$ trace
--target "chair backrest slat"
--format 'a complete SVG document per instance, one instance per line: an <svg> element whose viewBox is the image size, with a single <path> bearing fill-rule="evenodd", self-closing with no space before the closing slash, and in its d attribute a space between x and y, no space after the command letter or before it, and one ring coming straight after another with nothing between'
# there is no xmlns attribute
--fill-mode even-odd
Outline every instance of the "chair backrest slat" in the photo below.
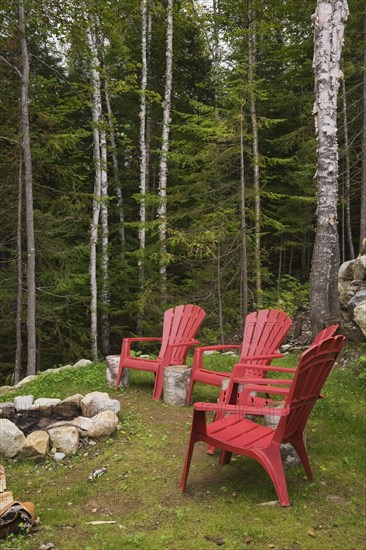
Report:
<svg viewBox="0 0 366 550"><path fill-rule="evenodd" d="M189 305L180 305L170 309L164 313L164 321L161 348L159 354L159 358L164 357L169 344L175 344L184 341L188 341L193 339L198 331L205 317L205 313L203 309L196 305L187 304ZM189 350L190 346L174 347L171 357L171 364L183 364Z"/></svg>
<svg viewBox="0 0 366 550"><path fill-rule="evenodd" d="M287 333L292 323L290 318L285 312L278 310L272 310L264 309L257 312L253 312L247 315L245 323L240 359L239 363L244 360L246 364L269 364L269 359L255 360L248 360L246 357L272 354L277 351L280 345ZM262 372L254 369L251 373L257 376L261 376Z"/></svg>

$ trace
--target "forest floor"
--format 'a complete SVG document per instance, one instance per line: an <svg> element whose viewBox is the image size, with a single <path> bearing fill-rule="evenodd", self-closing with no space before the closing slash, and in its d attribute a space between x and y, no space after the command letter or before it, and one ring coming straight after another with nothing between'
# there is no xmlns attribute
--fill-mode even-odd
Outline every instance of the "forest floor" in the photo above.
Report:
<svg viewBox="0 0 366 550"><path fill-rule="evenodd" d="M205 445L196 444L186 494L179 493L179 484L192 417L192 407L179 408L152 401L152 375L131 371L131 386L122 392L116 392L106 385L104 364L76 370L42 375L22 388L22 394L31 393L36 397L60 397L97 390L107 392L121 401L120 427L114 436L81 449L77 455L56 464L51 458L42 463L12 460L3 461L6 471L8 488L17 500L29 500L35 502L39 523L31 534L17 536L0 542L0 549L28 549L55 548L59 550L139 549L195 550L214 549L220 546L228 550L250 550L363 549L365 538L365 491L366 487L364 438L366 389L348 368L335 367L324 389L325 398L315 408L307 428L307 443L315 481L309 484L301 467L292 467L285 471L292 507L262 505L277 499L274 488L264 470L254 461L244 457L234 457L230 465L219 467L217 455L207 455ZM215 401L218 389L197 384L193 399ZM214 368L228 366L234 359L220 356L207 358ZM86 481L93 469L105 467L108 471L92 483ZM296 364L295 356L287 356L281 363L289 366ZM13 396L1 396L2 402ZM103 522L95 526L89 522Z"/></svg>

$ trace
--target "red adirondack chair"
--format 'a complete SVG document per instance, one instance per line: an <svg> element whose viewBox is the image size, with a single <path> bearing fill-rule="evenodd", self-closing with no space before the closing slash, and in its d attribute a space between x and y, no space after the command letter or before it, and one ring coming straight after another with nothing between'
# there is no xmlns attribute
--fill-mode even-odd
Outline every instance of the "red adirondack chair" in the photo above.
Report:
<svg viewBox="0 0 366 550"><path fill-rule="evenodd" d="M203 355L205 351L212 350L241 349L239 363L233 367L235 368L243 363L247 364L250 363L253 367L251 375L262 377L264 372L255 370L255 365L269 364L272 359L283 357L283 355L276 352L287 333L290 327L292 322L290 318L285 312L273 309L273 310L264 309L259 311L248 314L246 318L243 336L243 340L241 345L224 345L204 346L195 349L190 384L187 399L187 405L190 404L193 389L195 382L199 382L221 387L222 381L231 375L227 372L218 372L205 369L203 365Z"/></svg>
<svg viewBox="0 0 366 550"><path fill-rule="evenodd" d="M229 404L237 404L239 400L239 394L238 389L245 384L251 383L262 384L268 383L266 377L268 372L278 373L294 374L297 369L284 367L268 365L256 367L257 372L253 374L253 369L249 369L245 363L237 363L234 367L226 390L222 391L219 398L219 402L225 402ZM339 324L334 324L319 331L310 347L317 345L329 337L334 336L339 328ZM271 379L271 384L277 384L290 386L293 379ZM252 401L257 406L265 406L266 402L265 398L258 396L252 396ZM212 454L213 448L207 451ZM220 418L216 414L215 419Z"/></svg>
<svg viewBox="0 0 366 550"><path fill-rule="evenodd" d="M273 483L281 505L286 507L290 504L280 451L281 443L291 442L298 454L309 480L314 480L303 438L304 429L310 414L317 400L321 397L320 392L333 366L337 356L344 344L345 338L340 336L330 337L312 346L302 354L290 389L271 386L271 380L267 378L267 384L248 384L241 393L239 405L195 403L190 439L180 485L181 491L185 490L194 444L198 441L203 441L208 444L221 449L220 464L229 464L232 453L248 456L260 463L269 475ZM261 408L254 405L250 396L253 391L263 392L285 396L284 407ZM247 414L261 416L271 414L279 416L280 420L276 428L272 428L258 424L245 418ZM207 411L229 414L207 425L205 415Z"/></svg>
<svg viewBox="0 0 366 550"><path fill-rule="evenodd" d="M153 399L156 400L160 399L163 388L164 367L171 365L179 365L184 364L186 357L191 346L201 343L194 339L206 314L203 309L196 305L179 305L174 308L168 309L164 314L163 329L161 338L123 338L118 372L115 387L118 389L124 368L136 369L155 373L155 382L153 394ZM161 341L161 346L158 358L154 360L135 357L131 357L130 353L131 349L131 344L137 342L146 342L148 341Z"/></svg>

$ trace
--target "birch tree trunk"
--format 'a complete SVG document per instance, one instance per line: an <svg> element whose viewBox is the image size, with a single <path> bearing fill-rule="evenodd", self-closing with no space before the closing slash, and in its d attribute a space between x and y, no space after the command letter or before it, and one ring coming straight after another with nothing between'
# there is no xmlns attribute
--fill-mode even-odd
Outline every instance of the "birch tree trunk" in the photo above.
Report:
<svg viewBox="0 0 366 550"><path fill-rule="evenodd" d="M146 198L147 176L147 155L146 132L146 107L147 69L147 50L148 28L148 0L141 0L141 12L142 26L141 35L142 57L141 88L140 113L140 181L140 215L139 238L139 258L138 262L139 284L139 289L141 293L145 290L145 259L146 237ZM142 317L143 312L139 309L137 319L137 333L141 334Z"/></svg>
<svg viewBox="0 0 366 550"><path fill-rule="evenodd" d="M101 115L102 109L101 96L100 75L99 71L100 67L96 46L95 38L90 29L87 32L87 38L92 56L91 65L92 105L93 139L93 157L95 169L95 176L93 202L93 209L90 238L90 278L91 300L90 310L91 316L91 347L92 357L94 361L98 361L98 333L97 310L97 299L98 295L97 286L97 252L98 232L101 204L101 189L102 185L101 164L101 149L100 126Z"/></svg>
<svg viewBox="0 0 366 550"><path fill-rule="evenodd" d="M170 124L172 81L173 57L173 0L168 0L167 11L166 59L166 65L165 94L163 104L163 119L162 148L159 169L159 205L158 209L161 259L160 266L160 276L161 290L164 301L166 297L166 261L165 257L166 253L166 224L167 204L166 197L168 162Z"/></svg>
<svg viewBox="0 0 366 550"><path fill-rule="evenodd" d="M248 2L249 24L250 29L249 38L248 61L248 75L250 99L250 108L253 139L253 176L255 204L254 256L255 285L256 291L256 298L257 306L260 306L262 286L261 279L261 215L260 192L259 148L258 141L258 126L256 110L256 102L254 86L254 76L256 57L256 39L254 13L252 9L251 0Z"/></svg>
<svg viewBox="0 0 366 550"><path fill-rule="evenodd" d="M27 246L27 332L28 342L27 349L28 353L27 362L27 375L34 375L36 371L36 295L35 272L35 260L36 256L35 249L34 222L33 199L33 185L32 162L30 138L29 117L29 111L28 107L29 103L29 56L26 35L26 25L24 4L24 0L19 0L19 27L21 51L22 68L21 81L21 113L22 145L24 168L25 194L26 218Z"/></svg>
<svg viewBox="0 0 366 550"><path fill-rule="evenodd" d="M362 154L362 176L361 199L360 229L359 250L361 250L363 246L363 242L366 237L366 2L364 5L364 58L363 66L364 64L363 77L363 131Z"/></svg>
<svg viewBox="0 0 366 550"><path fill-rule="evenodd" d="M346 94L346 85L344 77L342 80L342 92L343 114L344 136L345 158L345 181L344 198L345 206L344 217L345 233L346 231L350 260L355 258L352 235L351 223L350 200L350 158L348 128L347 103Z"/></svg>
<svg viewBox="0 0 366 550"><path fill-rule="evenodd" d="M339 261L339 243L337 227L338 171L337 124L337 98L339 87L340 63L345 25L348 14L347 0L318 0L316 10L313 16L314 33L314 58L313 63L315 74L315 100L313 112L315 116L315 126L317 138L317 224L310 279L311 284L310 303L310 311L313 335L327 325L340 320L340 309L337 290Z"/></svg>
<svg viewBox="0 0 366 550"><path fill-rule="evenodd" d="M101 161L101 227L102 236L101 259L101 277L102 281L101 298L102 307L101 316L101 342L102 352L104 356L109 355L109 336L110 332L109 321L110 296L109 279L109 236L108 213L108 186L107 163L107 153L106 132L103 125L100 131Z"/></svg>
<svg viewBox="0 0 366 550"><path fill-rule="evenodd" d="M241 233L241 316L244 324L246 316L248 312L248 288L247 265L247 252L246 229L245 197L245 174L244 170L245 166L244 161L244 150L243 127L243 107L241 107L240 120L240 211Z"/></svg>
<svg viewBox="0 0 366 550"><path fill-rule="evenodd" d="M18 186L18 200L17 223L17 297L16 320L16 348L15 359L14 380L16 385L20 381L21 377L22 338L22 301L23 293L22 289L23 285L22 262L22 188L23 184L22 169L22 165L23 159L20 153Z"/></svg>

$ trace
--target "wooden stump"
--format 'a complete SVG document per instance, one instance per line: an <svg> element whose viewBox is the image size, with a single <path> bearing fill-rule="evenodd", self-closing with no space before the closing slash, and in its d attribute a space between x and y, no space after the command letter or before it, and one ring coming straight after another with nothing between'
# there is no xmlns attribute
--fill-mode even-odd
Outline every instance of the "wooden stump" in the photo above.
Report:
<svg viewBox="0 0 366 550"><path fill-rule="evenodd" d="M169 366L164 369L164 394L163 392L164 403L177 406L185 406L187 400L188 390L191 373L191 368L185 365L179 365L177 366Z"/></svg>
<svg viewBox="0 0 366 550"><path fill-rule="evenodd" d="M107 384L111 386L115 386L119 365L120 355L110 355L106 357L106 378ZM119 387L125 387L129 386L130 380L130 374L129 369L125 368L123 371L122 377L120 382Z"/></svg>

